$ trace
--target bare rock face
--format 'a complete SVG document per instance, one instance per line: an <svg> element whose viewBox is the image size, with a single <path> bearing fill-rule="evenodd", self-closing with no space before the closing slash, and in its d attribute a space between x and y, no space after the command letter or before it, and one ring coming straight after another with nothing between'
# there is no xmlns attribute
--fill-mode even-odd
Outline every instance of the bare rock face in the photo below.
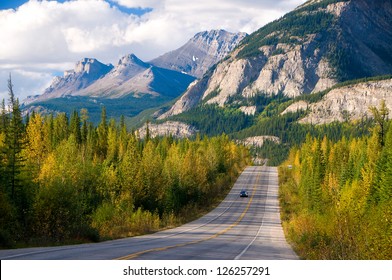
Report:
<svg viewBox="0 0 392 280"><path fill-rule="evenodd" d="M281 114L282 115L293 112L302 111L307 110L309 105L307 102L303 101L299 101L297 102L296 102L287 107Z"/></svg>
<svg viewBox="0 0 392 280"><path fill-rule="evenodd" d="M247 146L249 146L262 147L267 140L270 141L274 142L278 144L281 142L279 137L273 136L253 136L255 137L250 137L243 140L240 140L239 142Z"/></svg>
<svg viewBox="0 0 392 280"><path fill-rule="evenodd" d="M309 94L327 89L340 82L364 77L377 76L392 73L392 21L387 21L386 18L392 18L392 5L391 1L341 0L332 1L322 0L313 0L307 2L282 18L269 24L245 38L229 56L207 72L201 80L186 91L180 100L163 117L181 113L197 105L201 102L223 106L230 105L231 97L240 96L246 98L261 94L275 95L280 93L288 97L294 97L304 94Z"/></svg>
<svg viewBox="0 0 392 280"><path fill-rule="evenodd" d="M238 109L247 115L255 115L256 111L256 106L243 106Z"/></svg>
<svg viewBox="0 0 392 280"><path fill-rule="evenodd" d="M346 121L359 120L363 118L368 118L372 117L369 107L379 107L382 100L385 100L386 105L391 112L392 110L392 79L387 80L374 82L367 82L345 87L334 89L324 96L322 100L313 104L309 104L310 113L300 121L301 123L322 124L327 124L336 121Z"/></svg>
<svg viewBox="0 0 392 280"><path fill-rule="evenodd" d="M139 59L133 54L130 54L120 58L116 66L106 75L102 77L89 86L80 91L73 92L73 95L83 95L97 97L120 97L124 95L124 88L121 88L125 82L148 69L150 66ZM128 94L132 90L126 90Z"/></svg>
<svg viewBox="0 0 392 280"><path fill-rule="evenodd" d="M260 70L260 65L264 64L263 58L261 59L255 59L247 60L249 59L228 60L218 65L215 70L209 81L207 88L204 92L202 98L203 100L208 99L207 104L218 104L222 107L229 97L235 95L244 90L245 87L255 78L256 78ZM212 94L214 97L210 98Z"/></svg>
<svg viewBox="0 0 392 280"><path fill-rule="evenodd" d="M196 134L197 130L193 127L184 123L172 121L168 121L162 124L148 124L148 130L149 132L151 137L163 136L167 136L170 135L176 138L187 138L192 136ZM143 127L138 130L139 137L141 138L145 138L147 131L147 125L146 123Z"/></svg>
<svg viewBox="0 0 392 280"><path fill-rule="evenodd" d="M92 84L98 79L104 76L111 71L113 67L110 63L109 65L104 64L93 58L85 58L76 63L73 70L66 70L63 77L58 77L58 76L54 78L51 85L46 89L42 95L37 96L28 99L24 101L24 104L28 104L39 100L43 100L71 95L75 92L79 91L87 87Z"/></svg>
<svg viewBox="0 0 392 280"><path fill-rule="evenodd" d="M237 46L242 39L246 37L247 33L231 33L224 30L212 30L198 33L183 46L178 49L165 54L151 61L150 63L156 66L177 71L186 73L186 74L200 78L204 75L210 67L224 58Z"/></svg>

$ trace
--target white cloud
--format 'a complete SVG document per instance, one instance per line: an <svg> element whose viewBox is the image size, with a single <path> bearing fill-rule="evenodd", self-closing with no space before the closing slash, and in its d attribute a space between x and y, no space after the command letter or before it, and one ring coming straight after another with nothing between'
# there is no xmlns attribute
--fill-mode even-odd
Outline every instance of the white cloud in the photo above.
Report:
<svg viewBox="0 0 392 280"><path fill-rule="evenodd" d="M159 0L113 0L113 2L117 2L120 5L130 8L156 8L161 6L165 1Z"/></svg>
<svg viewBox="0 0 392 280"><path fill-rule="evenodd" d="M105 63L115 63L120 56L133 52L142 59L147 60L179 47L196 33L201 31L220 28L235 32L242 31L250 33L304 2L306 0L201 0L195 1L173 0L114 0L110 1L96 0L77 0L60 3L53 1L36 1L32 0L15 10L0 10L0 35L2 42L0 46L0 93L6 89L6 80L10 71L15 77L15 88L20 89L21 95L34 94L47 84L52 71L64 71L64 64L72 65L83 57L94 57ZM153 10L140 16L124 13L110 3L115 3L130 8L152 8Z"/></svg>

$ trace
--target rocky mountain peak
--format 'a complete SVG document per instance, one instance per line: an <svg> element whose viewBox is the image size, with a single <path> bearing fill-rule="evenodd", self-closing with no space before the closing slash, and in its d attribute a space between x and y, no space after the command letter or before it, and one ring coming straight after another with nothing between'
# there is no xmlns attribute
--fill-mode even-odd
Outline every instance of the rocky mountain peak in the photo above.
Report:
<svg viewBox="0 0 392 280"><path fill-rule="evenodd" d="M149 68L150 66L149 64L144 62L137 57L136 55L132 54L128 54L119 59L118 63L109 74L112 76L118 77L121 79L126 79L139 73Z"/></svg>
<svg viewBox="0 0 392 280"><path fill-rule="evenodd" d="M239 43L247 34L245 33L231 33L224 30L213 30L207 31L199 32L184 45L176 50L165 54L151 61L151 64L164 68L186 73L199 78L203 76L210 67L228 55Z"/></svg>
<svg viewBox="0 0 392 280"><path fill-rule="evenodd" d="M148 68L149 66L150 65L146 63L141 60L134 54L128 54L119 59L117 67L118 66L122 65L124 66L137 65L141 66L145 68Z"/></svg>
<svg viewBox="0 0 392 280"><path fill-rule="evenodd" d="M62 97L68 95L70 95L77 91L81 90L87 87L93 83L98 79L104 76L108 73L113 69L113 65L101 63L101 62L94 58L84 58L76 63L73 70L68 70L64 71L63 78L58 76L53 78L51 85L45 90L43 94L27 100L23 103L27 104L41 100L46 100L46 99Z"/></svg>

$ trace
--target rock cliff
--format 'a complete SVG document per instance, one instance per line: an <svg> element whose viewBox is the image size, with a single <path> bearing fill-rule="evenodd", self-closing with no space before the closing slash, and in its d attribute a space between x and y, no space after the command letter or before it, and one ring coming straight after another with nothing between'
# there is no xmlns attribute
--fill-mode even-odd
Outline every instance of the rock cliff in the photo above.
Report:
<svg viewBox="0 0 392 280"><path fill-rule="evenodd" d="M148 124L148 130L150 134L151 137L163 136L167 136L170 135L176 138L185 138L190 137L196 134L197 130L193 127L184 123L172 121L167 121L167 122L160 124ZM138 130L139 137L142 139L145 138L147 131L147 124L146 124Z"/></svg>
<svg viewBox="0 0 392 280"><path fill-rule="evenodd" d="M308 105L309 114L299 122L301 123L324 124L336 121L349 121L372 117L369 107L379 107L382 100L385 100L386 105L392 113L392 79L387 80L361 83L354 85L334 89L324 96L321 101Z"/></svg>

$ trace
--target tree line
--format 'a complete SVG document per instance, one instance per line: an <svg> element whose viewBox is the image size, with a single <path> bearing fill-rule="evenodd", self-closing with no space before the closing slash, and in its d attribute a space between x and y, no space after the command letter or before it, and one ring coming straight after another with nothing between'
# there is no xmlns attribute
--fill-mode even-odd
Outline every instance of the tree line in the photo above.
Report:
<svg viewBox="0 0 392 280"><path fill-rule="evenodd" d="M177 225L197 216L200 212L215 203L217 198L229 189L243 167L249 163L249 153L246 148L235 144L225 135L211 138L198 136L195 140L175 139L169 135L164 137L151 139L148 133L145 139L139 139L137 133L128 131L123 119L118 123L112 119L108 120L105 108L102 108L100 124L96 125L89 121L87 110L75 111L69 116L64 113L45 116L33 113L23 119L18 101L15 97L10 79L8 83L9 94L8 107L3 99L0 120L0 247L32 245L63 244L73 242L96 241L103 239L137 235Z"/></svg>
<svg viewBox="0 0 392 280"><path fill-rule="evenodd" d="M332 141L326 137L316 138L309 135L301 146L291 149L288 159L279 169L281 187L280 191L283 225L287 235L301 257L308 259L392 259L392 128L391 121L387 121L389 113L384 102L378 109L372 108L376 123L370 136L343 138L337 141Z"/></svg>

